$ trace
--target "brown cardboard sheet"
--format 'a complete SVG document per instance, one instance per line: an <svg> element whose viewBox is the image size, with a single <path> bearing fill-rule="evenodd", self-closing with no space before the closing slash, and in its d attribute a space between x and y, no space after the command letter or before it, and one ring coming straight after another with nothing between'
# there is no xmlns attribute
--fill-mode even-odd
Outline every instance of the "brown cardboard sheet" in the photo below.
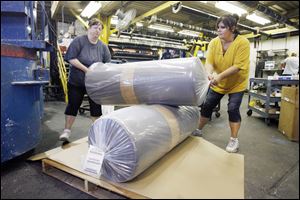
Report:
<svg viewBox="0 0 300 200"><path fill-rule="evenodd" d="M190 136L184 141L159 160L153 165L137 177L131 181L126 183L112 183L115 185L129 192L136 193L149 198L244 198L244 156L240 154L231 154L207 141L202 138ZM81 140L74 145L70 145L68 148L60 149L56 151L49 150L56 153L46 154L47 158L53 160L76 170L83 172L82 167L82 163L88 149L87 138Z"/></svg>

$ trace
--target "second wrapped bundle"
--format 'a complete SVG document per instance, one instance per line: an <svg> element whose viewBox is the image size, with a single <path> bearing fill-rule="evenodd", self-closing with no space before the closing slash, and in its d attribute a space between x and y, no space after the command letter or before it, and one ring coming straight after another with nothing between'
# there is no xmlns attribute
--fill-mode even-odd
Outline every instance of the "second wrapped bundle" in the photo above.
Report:
<svg viewBox="0 0 300 200"><path fill-rule="evenodd" d="M102 176L114 182L125 182L130 180L138 175L163 156L169 151L189 136L198 126L200 114L198 108L189 106L176 107L156 105L136 105L115 111L95 121L89 131L89 144L99 148L103 152L104 156L101 171Z"/></svg>
<svg viewBox="0 0 300 200"><path fill-rule="evenodd" d="M91 71L87 72L85 80L85 84L89 97L95 102L102 105L109 104L152 104L181 105L198 106L202 104L205 98L209 86L209 82L207 78L207 74L199 58L191 57L193 58L184 58L153 61L146 61L120 64L106 63L95 63L90 67Z"/></svg>

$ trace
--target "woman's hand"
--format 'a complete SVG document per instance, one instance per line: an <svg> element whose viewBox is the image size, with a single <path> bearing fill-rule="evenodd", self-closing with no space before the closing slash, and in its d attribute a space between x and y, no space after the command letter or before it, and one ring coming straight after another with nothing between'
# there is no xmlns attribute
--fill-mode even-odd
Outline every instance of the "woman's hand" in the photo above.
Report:
<svg viewBox="0 0 300 200"><path fill-rule="evenodd" d="M88 68L86 68L84 72L85 72L85 74L89 71L91 70Z"/></svg>
<svg viewBox="0 0 300 200"><path fill-rule="evenodd" d="M208 76L208 78L210 81L210 85L213 86L217 86L220 81L221 81L221 77L220 74L212 74Z"/></svg>
<svg viewBox="0 0 300 200"><path fill-rule="evenodd" d="M89 68L88 68L84 65L76 58L69 60L69 64L70 63L77 68L81 70L85 73L87 73L88 70L89 72Z"/></svg>

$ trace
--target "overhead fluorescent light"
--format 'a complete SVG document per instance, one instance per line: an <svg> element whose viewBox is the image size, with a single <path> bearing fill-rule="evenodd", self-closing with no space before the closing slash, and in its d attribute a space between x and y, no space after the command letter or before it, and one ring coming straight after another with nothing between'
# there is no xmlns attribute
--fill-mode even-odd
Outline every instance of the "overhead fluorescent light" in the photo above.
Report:
<svg viewBox="0 0 300 200"><path fill-rule="evenodd" d="M110 20L111 25L117 25L118 21L118 16L114 15L111 17L111 22Z"/></svg>
<svg viewBox="0 0 300 200"><path fill-rule="evenodd" d="M111 25L117 25L117 24L119 20L118 21L118 16L114 15L112 15L111 19L111 23L110 21ZM143 25L144 24L140 22L136 22L136 26L138 27L142 27Z"/></svg>
<svg viewBox="0 0 300 200"><path fill-rule="evenodd" d="M140 22L136 22L136 26L139 27L143 27L143 23Z"/></svg>
<svg viewBox="0 0 300 200"><path fill-rule="evenodd" d="M247 15L246 18L247 19L262 25L264 25L271 22L271 21L262 17L258 16L254 13L250 14L252 15Z"/></svg>
<svg viewBox="0 0 300 200"><path fill-rule="evenodd" d="M181 34L186 35L194 37L198 37L200 33L200 32L193 31L189 30L182 30L177 33Z"/></svg>
<svg viewBox="0 0 300 200"><path fill-rule="evenodd" d="M132 39L140 40L141 41L145 41L158 42L162 42L172 44L181 45L181 43L177 42L168 41L164 40L165 41L151 38L139 37L133 36Z"/></svg>
<svg viewBox="0 0 300 200"><path fill-rule="evenodd" d="M174 32L174 29L172 27L159 24L154 24L149 26L148 27L148 28L158 30L169 32Z"/></svg>
<svg viewBox="0 0 300 200"><path fill-rule="evenodd" d="M90 2L85 8L81 14L82 17L85 17L90 18L92 16L101 8L102 4L101 2L97 1L90 1Z"/></svg>
<svg viewBox="0 0 300 200"><path fill-rule="evenodd" d="M130 39L131 37L127 35L120 35L120 38L125 38Z"/></svg>
<svg viewBox="0 0 300 200"><path fill-rule="evenodd" d="M247 13L248 12L244 9L229 3L224 1L219 1L215 3L215 7L231 13L234 14L234 13L240 16L243 14Z"/></svg>
<svg viewBox="0 0 300 200"><path fill-rule="evenodd" d="M198 1L202 3L207 3L207 1Z"/></svg>
<svg viewBox="0 0 300 200"><path fill-rule="evenodd" d="M135 39L139 40L152 41L157 41L155 39L151 38L145 38L133 36L132 38Z"/></svg>

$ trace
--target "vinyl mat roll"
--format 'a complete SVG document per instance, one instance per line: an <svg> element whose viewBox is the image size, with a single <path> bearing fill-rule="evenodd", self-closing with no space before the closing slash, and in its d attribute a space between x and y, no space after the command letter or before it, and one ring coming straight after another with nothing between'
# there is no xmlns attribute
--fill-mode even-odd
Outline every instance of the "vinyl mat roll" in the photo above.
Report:
<svg viewBox="0 0 300 200"><path fill-rule="evenodd" d="M205 98L209 86L209 82L207 74L199 58L192 57L190 58L183 58L163 60L147 61L120 64L106 63L95 63L89 68L91 69L86 75L85 80L85 84L89 97L95 102L102 105L109 104L158 104L182 106L198 106L202 104Z"/></svg>
<svg viewBox="0 0 300 200"><path fill-rule="evenodd" d="M96 120L91 127L88 134L89 144L97 147L104 152L104 157L101 169L101 176L114 182L125 182L131 180L141 173L177 145L185 139L196 129L197 129L200 115L198 107L184 106L177 107L157 105L138 105L120 109Z"/></svg>

